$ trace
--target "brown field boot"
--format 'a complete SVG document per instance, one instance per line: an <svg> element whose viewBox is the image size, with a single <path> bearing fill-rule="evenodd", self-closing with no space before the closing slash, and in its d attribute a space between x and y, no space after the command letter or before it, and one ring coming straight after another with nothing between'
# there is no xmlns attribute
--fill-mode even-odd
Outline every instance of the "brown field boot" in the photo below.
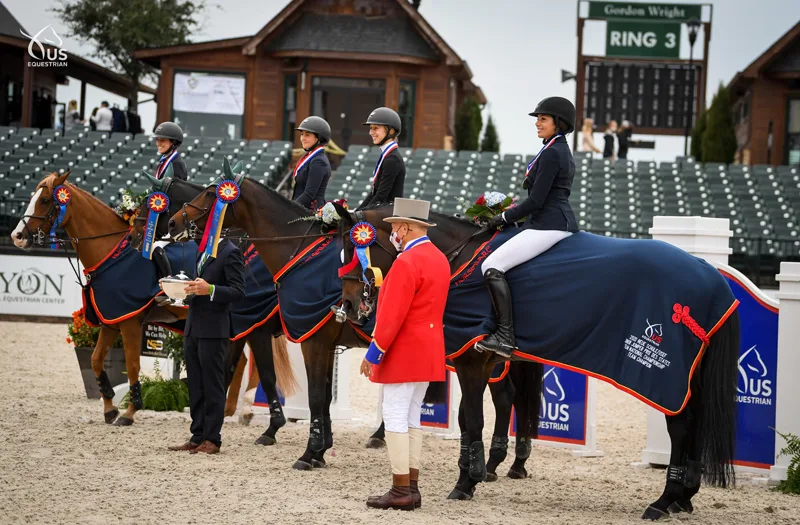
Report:
<svg viewBox="0 0 800 525"><path fill-rule="evenodd" d="M419 491L418 485L419 473L419 469L411 468L409 472L410 480L410 490L414 506L414 508L421 508L421 495Z"/></svg>
<svg viewBox="0 0 800 525"><path fill-rule="evenodd" d="M200 446L190 451L190 454L202 453L211 454L216 454L220 452L220 447L209 441L205 440Z"/></svg>
<svg viewBox="0 0 800 525"><path fill-rule="evenodd" d="M185 443L180 445L174 446L169 446L167 450L174 451L191 451L199 447L200 445L189 440Z"/></svg>
<svg viewBox="0 0 800 525"><path fill-rule="evenodd" d="M381 496L373 496L369 498L366 503L368 507L379 509L414 510L414 505L410 490L410 485L409 474L401 475L393 475L393 483L391 488L388 492Z"/></svg>

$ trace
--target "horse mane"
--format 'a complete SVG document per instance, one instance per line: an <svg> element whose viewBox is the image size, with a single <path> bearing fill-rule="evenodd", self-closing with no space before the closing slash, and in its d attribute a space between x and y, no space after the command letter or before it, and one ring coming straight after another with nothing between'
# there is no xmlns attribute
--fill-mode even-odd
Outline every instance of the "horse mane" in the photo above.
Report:
<svg viewBox="0 0 800 525"><path fill-rule="evenodd" d="M301 204L292 200L287 198L275 190L267 186L252 178L245 178L269 195L276 196L295 211L303 216L309 216L312 214L310 210Z"/></svg>
<svg viewBox="0 0 800 525"><path fill-rule="evenodd" d="M109 205L93 195L88 191L82 188L78 185L68 180L66 180L64 184L70 188L79 192L93 202L108 210L121 221L125 222ZM51 193L55 190L54 181L60 174L53 172L42 180L36 188L42 187L47 188Z"/></svg>

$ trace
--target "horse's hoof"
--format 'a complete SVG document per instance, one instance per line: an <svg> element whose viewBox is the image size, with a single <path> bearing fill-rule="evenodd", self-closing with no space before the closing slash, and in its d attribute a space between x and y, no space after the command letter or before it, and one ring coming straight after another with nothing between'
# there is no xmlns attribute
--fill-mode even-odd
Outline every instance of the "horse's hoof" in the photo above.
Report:
<svg viewBox="0 0 800 525"><path fill-rule="evenodd" d="M484 482L493 482L497 481L498 477L496 473L494 472L487 472L486 475Z"/></svg>
<svg viewBox="0 0 800 525"><path fill-rule="evenodd" d="M253 413L247 413L249 414L244 414L239 416L239 423L244 426L249 426L254 416Z"/></svg>
<svg viewBox="0 0 800 525"><path fill-rule="evenodd" d="M104 414L105 423L107 424L112 424L116 420L119 415L119 410L115 408L105 413Z"/></svg>
<svg viewBox="0 0 800 525"><path fill-rule="evenodd" d="M473 496L462 491L456 488L448 495L447 499L452 500L457 500L466 501L471 500Z"/></svg>
<svg viewBox="0 0 800 525"><path fill-rule="evenodd" d="M654 521L665 519L663 520L669 520L669 514L652 506L648 506L640 519Z"/></svg>
<svg viewBox="0 0 800 525"><path fill-rule="evenodd" d="M116 426L120 427L125 426L129 426L133 425L134 421L131 419L127 417L123 416L121 416L113 423L115 427Z"/></svg>
<svg viewBox="0 0 800 525"><path fill-rule="evenodd" d="M671 504L668 508L668 512L671 514L677 514L685 511L688 515L693 513L693 506L691 501L680 502L676 501Z"/></svg>
<svg viewBox="0 0 800 525"><path fill-rule="evenodd" d="M521 471L511 468L506 476L512 479L526 479L528 476L527 470L523 468Z"/></svg>
<svg viewBox="0 0 800 525"><path fill-rule="evenodd" d="M374 437L370 437L366 444L366 448L377 449L385 447L386 443L384 439Z"/></svg>
<svg viewBox="0 0 800 525"><path fill-rule="evenodd" d="M297 460L293 465L293 469L303 471L309 471L313 470L313 466L309 463L301 460Z"/></svg>
<svg viewBox="0 0 800 525"><path fill-rule="evenodd" d="M326 466L326 461L323 459L317 459L313 458L311 462L312 467L315 468L325 468Z"/></svg>
<svg viewBox="0 0 800 525"><path fill-rule="evenodd" d="M266 446L271 446L276 444L276 439L265 434L262 434L255 442L255 444Z"/></svg>

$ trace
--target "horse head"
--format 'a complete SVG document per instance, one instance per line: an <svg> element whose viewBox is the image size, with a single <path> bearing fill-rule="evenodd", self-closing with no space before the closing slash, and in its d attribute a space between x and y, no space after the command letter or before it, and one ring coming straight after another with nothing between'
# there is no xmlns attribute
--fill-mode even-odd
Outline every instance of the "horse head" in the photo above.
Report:
<svg viewBox="0 0 800 525"><path fill-rule="evenodd" d="M167 225L168 233L172 239L180 241L188 240L197 236L198 231L205 228L209 216L213 211L218 195L218 188L227 181L234 182L237 188L246 178L240 172L242 168L242 162L237 163L233 169L225 156L223 162L223 174L214 181L193 198L187 202L182 203L177 211L173 213ZM223 227L229 227L234 218L232 213L226 213L223 223ZM235 198L239 197L238 193Z"/></svg>
<svg viewBox="0 0 800 525"><path fill-rule="evenodd" d="M350 212L335 202L333 204L339 216L338 233L343 241L342 294L342 312L350 321L361 325L376 309L380 281L388 272L397 255L389 240L391 225L382 220L391 213L391 207L383 207L365 211ZM368 247L370 268L363 268L357 255L356 247L351 236L354 228L361 223L366 223L375 229L376 237L372 244Z"/></svg>
<svg viewBox="0 0 800 525"><path fill-rule="evenodd" d="M65 183L70 174L69 170L61 176L54 173L47 176L38 184L24 213L11 235L12 240L17 247L23 249L29 249L35 244L44 245L54 225L62 226L68 221L70 214L70 207L66 206L75 191L74 187Z"/></svg>

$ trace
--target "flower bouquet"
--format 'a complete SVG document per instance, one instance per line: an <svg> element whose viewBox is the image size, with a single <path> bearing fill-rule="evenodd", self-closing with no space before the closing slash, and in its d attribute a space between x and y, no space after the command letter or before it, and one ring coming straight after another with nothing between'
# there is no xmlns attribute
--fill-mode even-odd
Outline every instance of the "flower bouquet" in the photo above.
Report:
<svg viewBox="0 0 800 525"><path fill-rule="evenodd" d="M337 199L328 202L316 211L313 215L296 219L290 222L309 221L320 221L330 227L336 225L341 218L338 214L333 204L335 203L341 206L345 209L349 209L347 203L347 199Z"/></svg>
<svg viewBox="0 0 800 525"><path fill-rule="evenodd" d="M480 226L485 224L490 218L503 212L513 206L515 199L500 192L491 191L479 196L474 203L470 205L462 197L457 200L466 208L464 215Z"/></svg>
<svg viewBox="0 0 800 525"><path fill-rule="evenodd" d="M131 189L127 188L122 191L122 197L119 204L115 208L116 213L132 226L142 207L149 193L145 192L140 194L135 194Z"/></svg>

